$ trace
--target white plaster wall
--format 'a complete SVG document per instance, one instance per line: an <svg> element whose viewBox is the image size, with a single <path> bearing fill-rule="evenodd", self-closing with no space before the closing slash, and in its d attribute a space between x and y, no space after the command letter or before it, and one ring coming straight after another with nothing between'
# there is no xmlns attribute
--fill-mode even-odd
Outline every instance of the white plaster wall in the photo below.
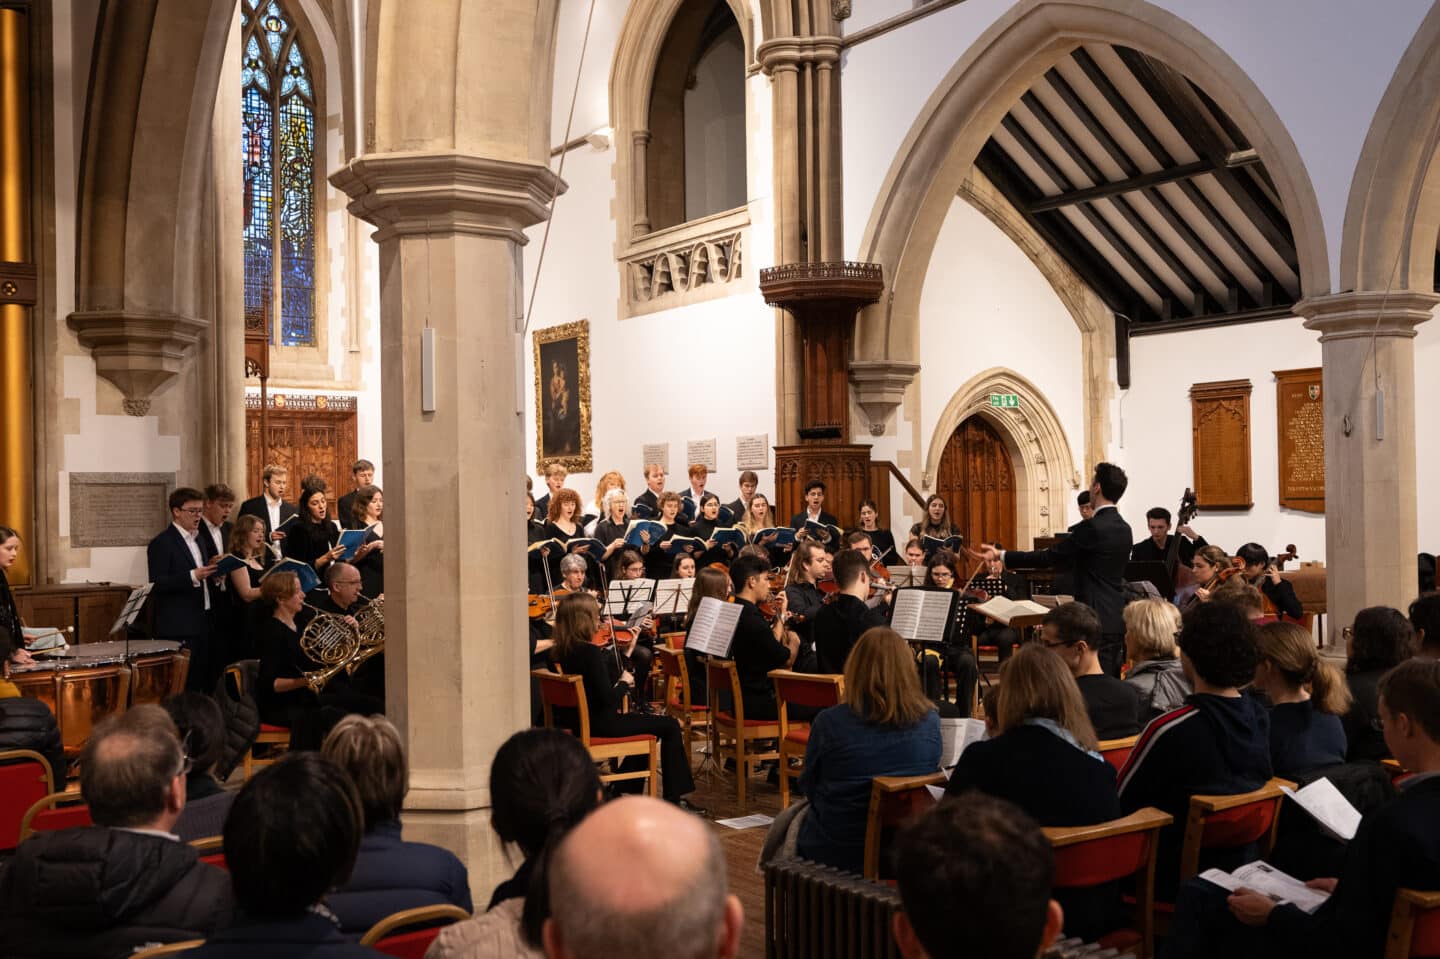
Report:
<svg viewBox="0 0 1440 959"><path fill-rule="evenodd" d="M1418 506L1418 541L1421 552L1440 553L1440 498L1429 492L1434 478L1440 475L1440 446L1435 441L1434 421L1440 413L1440 320L1433 318L1419 327L1415 343L1416 443Z"/></svg>

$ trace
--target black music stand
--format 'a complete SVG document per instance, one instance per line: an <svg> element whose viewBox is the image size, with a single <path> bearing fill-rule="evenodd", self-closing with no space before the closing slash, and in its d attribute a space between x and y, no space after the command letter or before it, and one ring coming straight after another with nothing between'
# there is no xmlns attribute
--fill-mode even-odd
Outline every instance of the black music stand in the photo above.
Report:
<svg viewBox="0 0 1440 959"><path fill-rule="evenodd" d="M132 590L119 616L107 635L112 635L121 629L125 630L125 662L128 667L131 658L130 649L131 634L141 611L144 607L147 599L153 589L154 583L148 583ZM143 626L146 638L153 638Z"/></svg>
<svg viewBox="0 0 1440 959"><path fill-rule="evenodd" d="M1132 561L1126 564L1124 579L1133 582L1143 581L1151 583L1157 591L1160 597L1168 601L1174 601L1175 585L1163 561Z"/></svg>

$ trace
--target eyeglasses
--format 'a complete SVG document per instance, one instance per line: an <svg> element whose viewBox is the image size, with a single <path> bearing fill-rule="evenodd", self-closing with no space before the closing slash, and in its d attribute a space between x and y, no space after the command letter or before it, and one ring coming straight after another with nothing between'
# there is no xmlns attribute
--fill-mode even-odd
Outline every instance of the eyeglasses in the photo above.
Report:
<svg viewBox="0 0 1440 959"><path fill-rule="evenodd" d="M1041 642L1044 647L1048 649L1054 649L1062 647L1067 647L1073 644L1062 640L1053 642L1042 640Z"/></svg>
<svg viewBox="0 0 1440 959"><path fill-rule="evenodd" d="M171 778L187 776L192 771L194 764L193 760L187 753L182 750L180 766Z"/></svg>
<svg viewBox="0 0 1440 959"><path fill-rule="evenodd" d="M193 515L199 515L203 513L203 508L198 507L194 508L184 507L186 508L180 508L179 511L185 513Z"/></svg>

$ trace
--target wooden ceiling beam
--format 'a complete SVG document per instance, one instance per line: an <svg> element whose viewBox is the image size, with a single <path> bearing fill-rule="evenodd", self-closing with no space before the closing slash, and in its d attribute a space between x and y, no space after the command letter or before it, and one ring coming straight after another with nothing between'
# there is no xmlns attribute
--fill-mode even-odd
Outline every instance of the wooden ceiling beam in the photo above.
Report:
<svg viewBox="0 0 1440 959"><path fill-rule="evenodd" d="M1139 175L1120 181L1111 181L1095 187L1082 189L1043 198L1030 205L1031 212L1045 212L1063 207L1145 190L1163 184L1187 179L1213 172L1215 167L1207 161L1199 161Z"/></svg>

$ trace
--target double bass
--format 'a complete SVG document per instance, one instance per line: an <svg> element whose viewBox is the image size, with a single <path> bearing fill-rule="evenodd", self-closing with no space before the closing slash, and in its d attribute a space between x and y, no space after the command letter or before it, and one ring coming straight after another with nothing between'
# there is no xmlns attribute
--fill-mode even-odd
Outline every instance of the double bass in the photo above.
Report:
<svg viewBox="0 0 1440 959"><path fill-rule="evenodd" d="M1172 593L1179 593L1182 589L1195 585L1193 574L1188 566L1180 562L1179 555L1181 536L1179 529L1189 524L1198 513L1198 502L1195 492L1186 486L1178 508L1174 534L1170 537L1164 562L1166 571L1172 585Z"/></svg>

